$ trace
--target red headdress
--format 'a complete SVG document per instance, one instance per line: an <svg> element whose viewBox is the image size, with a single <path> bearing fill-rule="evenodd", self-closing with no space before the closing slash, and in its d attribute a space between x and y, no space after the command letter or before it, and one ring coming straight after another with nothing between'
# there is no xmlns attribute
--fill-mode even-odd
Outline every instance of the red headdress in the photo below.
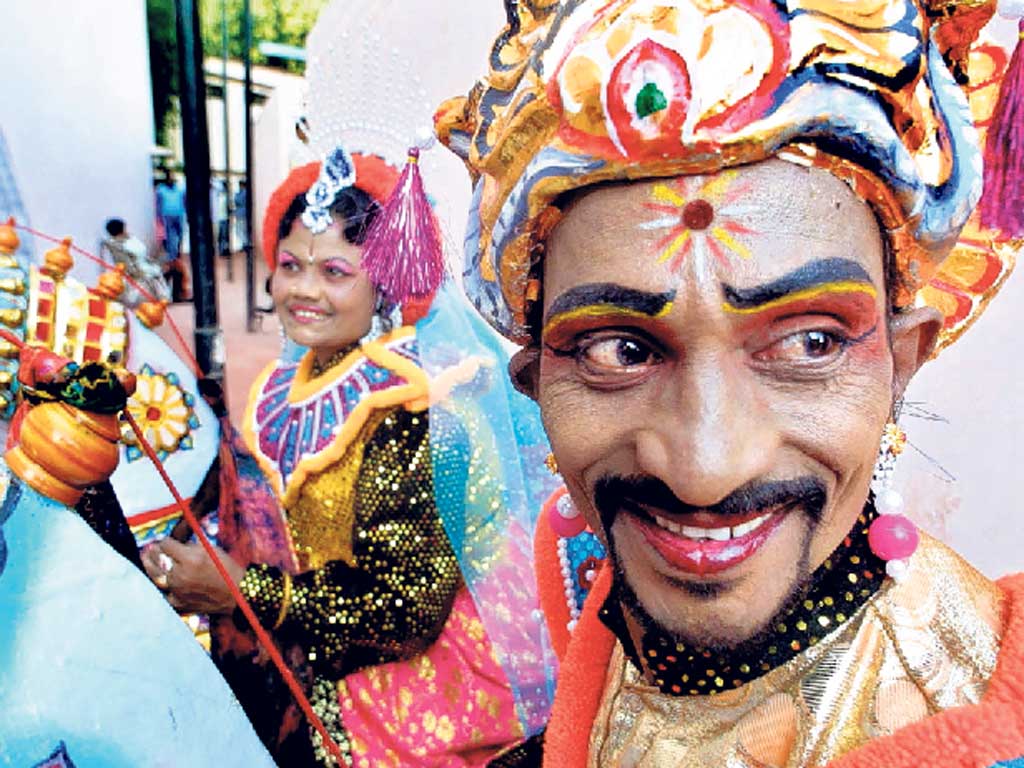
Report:
<svg viewBox="0 0 1024 768"><path fill-rule="evenodd" d="M272 271L276 265L276 256L281 221L295 198L308 192L320 176L322 162L312 162L293 169L271 196L264 215L262 241L264 259ZM386 221L399 217L391 210L410 197L408 193L394 194L400 178L406 178L411 173L408 166L404 175L379 156L355 153L350 156L355 168L356 181L355 186L373 197L384 209L378 221ZM404 292L399 300L402 308L402 316L404 324L412 324L424 316L429 309L441 272L436 268L437 280L432 280L426 291ZM399 254L408 248L399 247L403 239L398 237L394 248L383 242L383 238L394 235L387 226L374 226L370 235L374 252L397 250ZM440 263L440 240L435 234L426 258L431 264ZM401 265L396 258L395 267L400 269ZM436 228L436 223L431 215L430 222Z"/></svg>
<svg viewBox="0 0 1024 768"><path fill-rule="evenodd" d="M264 215L262 241L264 259L272 271L276 265L276 254L280 223L295 197L308 191L318 179L321 167L321 162L312 162L293 169L286 178L275 190L271 196ZM399 178L400 172L383 159L374 155L352 154L357 180L355 186L368 194L383 206L387 203Z"/></svg>

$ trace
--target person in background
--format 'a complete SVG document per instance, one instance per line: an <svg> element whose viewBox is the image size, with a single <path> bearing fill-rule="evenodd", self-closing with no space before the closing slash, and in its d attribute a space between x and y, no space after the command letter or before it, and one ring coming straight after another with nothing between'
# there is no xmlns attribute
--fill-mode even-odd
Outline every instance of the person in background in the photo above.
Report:
<svg viewBox="0 0 1024 768"><path fill-rule="evenodd" d="M186 300L186 275L181 256L181 244L184 231L186 209L185 186L177 182L173 174L157 185L156 196L157 212L164 229L165 262L163 266L163 273L171 287L172 300L177 301Z"/></svg>
<svg viewBox="0 0 1024 768"><path fill-rule="evenodd" d="M228 194L225 180L215 178L211 180L210 206L217 246L217 252L219 256L226 257L230 255L229 230Z"/></svg>
<svg viewBox="0 0 1024 768"><path fill-rule="evenodd" d="M234 196L234 212L236 237L239 243L239 248L244 249L248 244L247 221L247 208L248 198L246 180L239 181L239 187Z"/></svg>
<svg viewBox="0 0 1024 768"><path fill-rule="evenodd" d="M296 168L272 195L264 219L263 251L271 271L271 294L286 337L308 350L298 364L286 355L270 364L253 385L243 426L244 443L278 496L280 521L252 527L233 541L221 538L223 563L302 681L309 683L311 701L351 765L482 768L496 752L522 739L512 692L485 633L441 514L445 503L465 513L456 499L492 499L499 506L503 497L499 478L482 456L468 452L470 436L456 415L423 409L430 390L426 371L420 367L415 325L430 300L414 296L395 298L370 278L362 263L368 235L400 177L398 170L371 153L350 155L340 147L325 161ZM236 602L199 546L164 539L145 551L142 560L149 575L179 611L211 614L214 658L279 765L295 768L332 764L318 738L304 726L291 699L274 672L254 665L255 646L236 632ZM307 425L305 433L290 432L291 447L279 452L281 425L295 417ZM248 503L257 497L255 479L238 484ZM433 719L437 725L430 731L409 729L408 722ZM257 552L253 546L257 529L269 542ZM230 516L221 508L221 534L226 533ZM318 421L305 420L306 407L315 407ZM322 193L314 205L307 194L312 189Z"/></svg>
<svg viewBox="0 0 1024 768"><path fill-rule="evenodd" d="M107 235L101 242L101 255L106 251L114 263L124 265L126 275L142 288L149 296L139 291L132 283L127 281L121 300L126 306L134 308L141 303L151 300L170 300L170 291L161 267L157 260L151 258L146 245L142 240L128 232L124 221L119 218L110 218L105 225Z"/></svg>
<svg viewBox="0 0 1024 768"><path fill-rule="evenodd" d="M184 229L185 211L185 194L184 187L176 183L174 176L170 175L157 184L156 193L157 214L163 225L164 231L164 245L167 261L172 262L180 257L181 242Z"/></svg>

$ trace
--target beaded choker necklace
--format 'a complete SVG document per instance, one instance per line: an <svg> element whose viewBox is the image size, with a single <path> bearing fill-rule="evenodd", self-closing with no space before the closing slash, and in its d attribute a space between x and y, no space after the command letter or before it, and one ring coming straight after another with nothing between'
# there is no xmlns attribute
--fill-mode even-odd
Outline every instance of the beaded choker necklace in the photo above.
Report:
<svg viewBox="0 0 1024 768"><path fill-rule="evenodd" d="M786 663L847 622L881 586L885 576L885 563L875 556L868 546L867 529L877 515L870 501L850 534L813 575L803 596L774 619L770 631L728 652L712 651L680 643L657 627L646 629L639 650L635 648L621 607L623 600L631 601L617 579L599 614L602 621L618 638L631 661L664 693L670 695L711 695L739 687Z"/></svg>
<svg viewBox="0 0 1024 768"><path fill-rule="evenodd" d="M321 376L344 360L349 354L359 346L357 342L346 346L334 352L322 365L315 356L311 368L310 377L315 378Z"/></svg>

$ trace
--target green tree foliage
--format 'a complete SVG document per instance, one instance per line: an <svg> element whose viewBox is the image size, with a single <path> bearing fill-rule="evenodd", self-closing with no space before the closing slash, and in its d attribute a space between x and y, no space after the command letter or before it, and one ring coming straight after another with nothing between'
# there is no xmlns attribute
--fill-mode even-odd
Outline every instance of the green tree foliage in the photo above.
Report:
<svg viewBox="0 0 1024 768"><path fill-rule="evenodd" d="M147 0L147 12L154 115L157 143L164 143L167 128L172 125L175 117L175 97L178 91L178 66L176 40L175 0ZM302 47L321 10L331 0L250 0L253 23L253 43L252 60L254 64L277 65L301 74L303 66L300 61L269 61L255 49L261 41L267 41ZM244 0L200 0L199 8L204 52L209 56L220 56L223 50L222 15L226 12L229 57L242 58L244 45Z"/></svg>
<svg viewBox="0 0 1024 768"><path fill-rule="evenodd" d="M321 10L330 0L250 0L253 23L253 35L254 49L252 55L254 63L284 66L292 71L302 72L301 62L287 62L269 61L255 49L260 42L267 41L302 47ZM220 55L223 49L222 16L226 8L228 31L228 51L230 57L239 58L243 55L244 37L243 0L201 0L201 18L204 49L207 55Z"/></svg>
<svg viewBox="0 0 1024 768"><path fill-rule="evenodd" d="M178 73L174 0L147 0L147 20L149 43L150 72L152 84L153 112L157 143L164 144L166 131L173 116L174 106L174 98L178 89Z"/></svg>

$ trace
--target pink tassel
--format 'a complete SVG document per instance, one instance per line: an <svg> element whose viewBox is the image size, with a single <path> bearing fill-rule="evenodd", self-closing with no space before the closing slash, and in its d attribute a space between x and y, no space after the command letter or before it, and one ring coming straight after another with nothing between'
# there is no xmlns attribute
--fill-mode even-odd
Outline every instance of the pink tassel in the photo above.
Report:
<svg viewBox="0 0 1024 768"><path fill-rule="evenodd" d="M436 291L444 276L443 250L438 224L426 195L418 165L420 150L414 147L409 150L408 162L390 198L372 225L364 247L362 264L372 282L379 287L390 301L400 304L413 297L425 297Z"/></svg>
<svg viewBox="0 0 1024 768"><path fill-rule="evenodd" d="M985 150L984 192L980 205L981 220L984 227L1000 231L1002 237L1008 239L1024 237L1024 54L1019 40L1004 76L999 97L988 132ZM1024 37L1024 18L1019 23L1019 37Z"/></svg>

